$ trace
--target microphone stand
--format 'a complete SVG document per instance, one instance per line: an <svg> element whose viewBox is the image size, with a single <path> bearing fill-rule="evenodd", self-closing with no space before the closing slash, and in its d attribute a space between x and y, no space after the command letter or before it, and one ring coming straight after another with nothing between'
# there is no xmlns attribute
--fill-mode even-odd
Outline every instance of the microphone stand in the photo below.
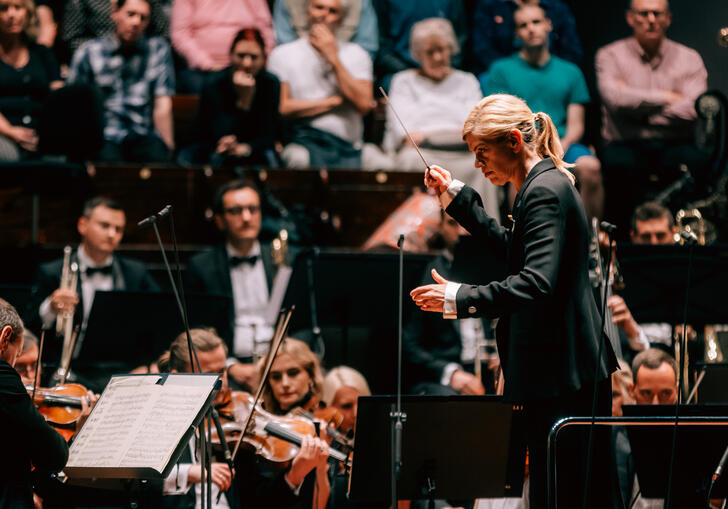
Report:
<svg viewBox="0 0 728 509"><path fill-rule="evenodd" d="M600 336L597 359L594 372L591 420L589 431L586 464L586 469L582 508L588 509L589 505L590 486L590 482L592 467L592 460L595 422L596 418L598 389L598 379L599 369L602 363L602 355L604 342L609 340L604 331L605 327L607 301L608 295L609 281L611 274L611 264L612 252L614 248L614 237L613 235L617 227L603 221L601 225L602 230L606 233L609 239L609 247L605 258L606 266L604 277L602 281L603 286L601 307L600 312L600 327L599 332Z"/></svg>
<svg viewBox="0 0 728 509"><path fill-rule="evenodd" d="M685 382L683 375L686 355L687 341L687 325L690 282L694 250L694 246L697 242L697 238L686 232L682 232L681 235L689 247L686 284L682 325L682 336L679 340L680 356L680 363L677 376L678 380L678 392L675 405L675 418L673 430L668 479L667 490L664 509L670 509L672 504L672 491L675 456L677 441L680 404L682 398L683 386Z"/></svg>
<svg viewBox="0 0 728 509"><path fill-rule="evenodd" d="M193 372L202 372L195 347L191 339L186 303L184 297L178 251L171 206L167 206L164 210L168 212L155 214L139 222L137 226L152 225L160 250L170 282L183 323L188 345L190 367ZM199 426L201 473L202 499L202 509L211 508L211 466L206 433L206 419L203 418ZM157 219L168 214L170 215L170 226L175 256L177 279L176 283L157 225Z"/></svg>
<svg viewBox="0 0 728 509"><path fill-rule="evenodd" d="M401 472L402 438L403 424L406 420L406 414L401 411L401 397L402 393L401 384L402 360L402 351L403 303L403 249L404 235L400 235L397 243L399 250L399 289L398 296L399 300L398 305L398 346L397 369L397 381L396 404L391 405L390 417L391 423L391 506L393 509L397 507L397 483Z"/></svg>

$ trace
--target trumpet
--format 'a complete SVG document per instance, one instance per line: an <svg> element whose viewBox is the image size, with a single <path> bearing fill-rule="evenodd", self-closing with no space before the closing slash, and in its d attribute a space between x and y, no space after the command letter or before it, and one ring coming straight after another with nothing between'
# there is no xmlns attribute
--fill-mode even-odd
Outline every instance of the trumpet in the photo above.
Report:
<svg viewBox="0 0 728 509"><path fill-rule="evenodd" d="M64 310L59 315L56 322L56 333L63 336L63 341L60 365L55 374L54 379L60 380L60 384L64 383L69 373L70 363L78 330L74 331L73 323L74 313L72 310ZM77 287L79 269L77 261L71 261L72 247L67 245L64 250L63 262L60 285L60 289L72 289L75 291Z"/></svg>

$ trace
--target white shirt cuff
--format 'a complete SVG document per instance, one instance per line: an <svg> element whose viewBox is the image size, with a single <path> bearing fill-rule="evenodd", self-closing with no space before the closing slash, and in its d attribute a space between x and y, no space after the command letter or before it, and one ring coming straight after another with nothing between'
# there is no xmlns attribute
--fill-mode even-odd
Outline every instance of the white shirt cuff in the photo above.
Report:
<svg viewBox="0 0 728 509"><path fill-rule="evenodd" d="M446 192L441 194L439 198L443 210L447 208L451 202L457 195L461 191L465 184L461 181L454 179L448 187Z"/></svg>
<svg viewBox="0 0 728 509"><path fill-rule="evenodd" d="M440 383L444 386L449 386L453 373L458 370L462 369L460 365L456 363L448 363L443 370L443 372Z"/></svg>
<svg viewBox="0 0 728 509"><path fill-rule="evenodd" d="M456 299L457 293L461 285L462 284L450 282L446 285L445 296L443 314L443 318L448 319L457 319L457 306Z"/></svg>
<svg viewBox="0 0 728 509"><path fill-rule="evenodd" d="M42 320L42 329L48 329L52 326L56 319L56 315L51 308L50 297L47 297L41 304L39 310L39 315Z"/></svg>
<svg viewBox="0 0 728 509"><path fill-rule="evenodd" d="M232 366L238 363L238 360L234 357L227 357L225 365L226 365L226 369L228 369Z"/></svg>
<svg viewBox="0 0 728 509"><path fill-rule="evenodd" d="M188 479L188 475L191 464L178 464L165 479L163 485L163 495L177 495L184 494L189 490Z"/></svg>
<svg viewBox="0 0 728 509"><path fill-rule="evenodd" d="M286 483L289 487L293 493L294 495L298 496L300 492L303 482L297 485L293 485L289 480L286 474L284 474L284 479Z"/></svg>
<svg viewBox="0 0 728 509"><path fill-rule="evenodd" d="M650 342L642 328L643 327L639 327L639 334L637 338L628 338L629 343L631 348L636 351L642 351L650 348Z"/></svg>

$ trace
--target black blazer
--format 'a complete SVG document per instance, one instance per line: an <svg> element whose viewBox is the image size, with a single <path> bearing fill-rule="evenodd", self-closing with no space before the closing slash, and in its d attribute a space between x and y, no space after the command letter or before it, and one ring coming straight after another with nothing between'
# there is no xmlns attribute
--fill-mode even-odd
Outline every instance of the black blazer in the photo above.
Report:
<svg viewBox="0 0 728 509"><path fill-rule="evenodd" d="M233 294L229 263L226 244L221 243L206 251L197 254L189 259L185 272L184 284L186 292L227 296L233 299ZM277 268L273 262L272 254L270 245L261 243L261 257L266 277L269 296L272 289L273 281ZM235 328L235 311L234 304L230 307L229 331L218 331L219 334L229 342L228 346L232 352L232 340Z"/></svg>
<svg viewBox="0 0 728 509"><path fill-rule="evenodd" d="M35 280L30 301L30 306L26 314L30 323L29 327L39 332L42 324L39 314L39 308L42 302L60 286L63 258L41 264L36 272ZM112 275L114 282L114 290L121 290L143 292L157 292L161 290L143 263L114 255L112 262ZM79 276L76 289L79 299L79 304L73 320L79 324L84 312L83 293L81 289L81 279ZM78 261L76 250L71 255L72 261Z"/></svg>
<svg viewBox="0 0 728 509"><path fill-rule="evenodd" d="M403 348L406 367L404 374L406 386L410 388L419 383L424 382L440 383L444 367L451 363L461 363L462 342L456 320L443 320L441 316L434 313L413 312L403 331ZM431 269L436 269L438 273L447 279L451 278L451 263L444 255L440 255L430 262L424 272L421 284L432 284Z"/></svg>
<svg viewBox="0 0 728 509"><path fill-rule="evenodd" d="M39 471L56 472L64 467L68 457L68 447L62 436L49 426L34 406L17 372L6 361L0 360L0 434L3 438L0 455L0 508L25 509L33 509L32 493L31 464Z"/></svg>
<svg viewBox="0 0 728 509"><path fill-rule="evenodd" d="M617 368L617 361L610 342L600 330L599 314L588 278L589 229L581 200L575 188L555 166L551 158L540 161L529 173L514 203L512 230L504 228L486 214L476 192L466 185L445 210L473 235L495 249L506 251L509 277L484 286L462 285L457 294L457 317L480 316L500 318L496 332L499 353L505 378L504 395L508 400L527 401L560 396L580 389L593 380L597 363L598 341L604 337L603 355L597 373L598 380L604 379Z"/></svg>

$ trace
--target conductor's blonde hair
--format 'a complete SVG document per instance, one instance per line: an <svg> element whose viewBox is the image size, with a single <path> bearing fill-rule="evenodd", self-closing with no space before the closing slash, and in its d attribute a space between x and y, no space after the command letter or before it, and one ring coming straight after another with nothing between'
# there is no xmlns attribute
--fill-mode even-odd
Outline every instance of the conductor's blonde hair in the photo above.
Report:
<svg viewBox="0 0 728 509"><path fill-rule="evenodd" d="M575 176L567 169L574 166L563 160L564 151L560 141L556 127L548 114L541 112L533 113L526 103L521 99L512 95L504 94L493 94L482 99L470 113L463 127L463 139L470 134L491 142L507 142L510 132L515 129L521 133L523 144L535 151L541 159L550 157L558 169L567 176L571 183L575 184Z"/></svg>

